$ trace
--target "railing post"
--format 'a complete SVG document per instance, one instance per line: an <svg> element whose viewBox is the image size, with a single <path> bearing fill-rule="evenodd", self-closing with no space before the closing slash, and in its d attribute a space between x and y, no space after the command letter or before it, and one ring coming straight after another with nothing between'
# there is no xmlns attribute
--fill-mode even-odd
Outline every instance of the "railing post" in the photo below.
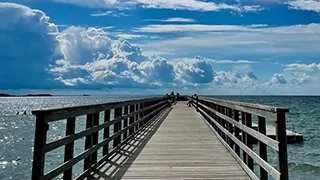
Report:
<svg viewBox="0 0 320 180"><path fill-rule="evenodd" d="M117 107L114 111L114 120L121 116L122 112L122 107L118 108ZM117 147L120 143L121 139L121 133L120 135L116 137L113 141L113 148ZM120 129L121 125L121 121L120 121L114 124L114 134L118 133L118 132L122 130Z"/></svg>
<svg viewBox="0 0 320 180"><path fill-rule="evenodd" d="M110 121L110 110L106 110L105 112L104 110L104 122L107 123ZM104 135L103 139L105 140L105 139L109 138L110 134L110 126L109 126L105 128L104 129ZM109 151L109 143L107 143L103 148L103 156L107 155Z"/></svg>
<svg viewBox="0 0 320 180"><path fill-rule="evenodd" d="M133 124L134 122L135 115L134 115L130 117L129 120L129 125ZM133 113L135 110L135 105L130 105L130 113ZM132 135L134 132L134 127L133 127L129 129L129 135Z"/></svg>
<svg viewBox="0 0 320 180"><path fill-rule="evenodd" d="M196 99L196 111L199 112L199 99L197 95L195 95Z"/></svg>
<svg viewBox="0 0 320 180"><path fill-rule="evenodd" d="M124 116L126 116L128 114L129 110L128 106L125 106L124 109ZM123 128L124 126L124 130L128 125L128 118L126 118L122 121L124 121ZM128 135L128 131L125 131L123 134L123 140L126 140Z"/></svg>
<svg viewBox="0 0 320 180"><path fill-rule="evenodd" d="M98 113L94 113L93 116L93 127L96 126L100 125L99 124L100 114L98 111ZM97 144L98 144L99 134L99 132L96 132L92 134L92 145L91 147ZM93 154L92 152L91 159L91 165L92 165L97 162L98 155L97 157L97 152L96 150Z"/></svg>
<svg viewBox="0 0 320 180"><path fill-rule="evenodd" d="M240 131L240 129L235 126L235 137L240 140L241 140ZM239 112L238 110L234 110L234 120L238 122L239 122ZM235 145L235 150L236 154L240 157L240 148L236 143Z"/></svg>
<svg viewBox="0 0 320 180"><path fill-rule="evenodd" d="M72 159L73 158L74 148L74 141L73 141L70 143L65 145L64 162L66 162ZM71 135L75 133L75 119L77 118L73 117L75 118L68 118L66 124L66 136L67 136ZM63 179L66 180L71 180L72 178L72 166L71 168L65 171L63 175Z"/></svg>
<svg viewBox="0 0 320 180"><path fill-rule="evenodd" d="M247 145L247 138L246 138L247 136L245 132L243 131L241 131L242 136L241 134L242 142L243 144ZM246 164L248 164L247 157L248 156L246 152L243 150L242 149L243 162ZM246 121L245 118L246 120L246 116L245 114L247 113L241 112L241 121L243 125L246 125Z"/></svg>
<svg viewBox="0 0 320 180"><path fill-rule="evenodd" d="M139 103L137 104L135 104L135 111L138 112L139 110ZM135 117L134 123L135 122L139 120L139 113L137 113ZM135 133L139 128L139 124L138 122L135 126L134 131Z"/></svg>
<svg viewBox="0 0 320 180"><path fill-rule="evenodd" d="M252 115L248 113L246 113L246 119L245 117L246 125L247 127L252 128ZM253 149L253 144L251 135L247 134L246 133L246 137L247 147L251 149L252 151ZM253 171L254 169L253 159L248 155L247 156L247 164L249 168Z"/></svg>
<svg viewBox="0 0 320 180"><path fill-rule="evenodd" d="M278 160L278 167L280 174L280 180L288 180L288 169L287 150L287 143L286 126L286 122L285 113L288 111L281 109L277 109L276 131L276 138L279 143Z"/></svg>
<svg viewBox="0 0 320 180"><path fill-rule="evenodd" d="M233 112L231 108L228 108L227 111L227 116L231 118L233 118ZM233 127L232 123L228 123L228 130L232 135L233 133ZM230 137L229 140L229 144L232 149L233 149L234 143L232 139Z"/></svg>
<svg viewBox="0 0 320 180"><path fill-rule="evenodd" d="M42 151L43 148L46 142L47 136L47 132L49 128L49 124L44 122L44 118L42 114L38 114L36 117L35 132L34 148L33 153L33 161L32 176L32 180L37 180L42 176L44 175L45 158L45 154Z"/></svg>
<svg viewBox="0 0 320 180"><path fill-rule="evenodd" d="M93 127L93 120L94 116L93 114L89 114L87 115L86 124L86 129L89 129ZM85 150L89 149L90 147L91 149L92 143L92 135L89 135L85 137ZM87 157L84 160L84 171L88 169L92 164L92 157L91 155Z"/></svg>
<svg viewBox="0 0 320 180"><path fill-rule="evenodd" d="M267 148L266 144L265 144L258 140L259 152L260 157L267 162ZM262 134L266 135L266 121L264 117L262 117L258 116L258 131ZM263 180L268 180L268 174L263 167L260 167L260 179Z"/></svg>

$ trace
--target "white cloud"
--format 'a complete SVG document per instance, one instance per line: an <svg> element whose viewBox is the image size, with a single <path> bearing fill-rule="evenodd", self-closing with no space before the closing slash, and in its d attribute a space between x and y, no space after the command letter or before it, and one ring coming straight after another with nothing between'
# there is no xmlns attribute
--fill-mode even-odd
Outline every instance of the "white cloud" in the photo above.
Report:
<svg viewBox="0 0 320 180"><path fill-rule="evenodd" d="M137 39L147 37L145 35L133 34L120 33L116 33L114 36L125 39Z"/></svg>
<svg viewBox="0 0 320 180"><path fill-rule="evenodd" d="M99 16L103 16L118 17L124 17L131 16L131 14L127 14L123 12L107 11L103 12L98 12L90 14L90 16L101 17Z"/></svg>
<svg viewBox="0 0 320 180"><path fill-rule="evenodd" d="M287 84L288 82L286 77L282 74L281 74L275 73L277 74L274 74L271 80L271 83L274 84Z"/></svg>
<svg viewBox="0 0 320 180"><path fill-rule="evenodd" d="M158 33L177 32L191 32L210 31L247 31L251 30L251 26L247 27L248 26L228 25L214 25L194 24L180 24L182 25L176 24L169 24L159 25L161 24L156 25L152 24L153 25L142 26L144 27L138 28L135 30L139 32L152 33Z"/></svg>
<svg viewBox="0 0 320 180"><path fill-rule="evenodd" d="M145 19L142 21L152 21L167 22L196 22L196 20L190 18L174 17L173 18L163 19Z"/></svg>
<svg viewBox="0 0 320 180"><path fill-rule="evenodd" d="M187 84L196 83L209 83L213 81L215 74L213 71L212 66L207 61L201 60L196 60L194 61L181 61L174 63L174 67L176 75L177 80Z"/></svg>
<svg viewBox="0 0 320 180"><path fill-rule="evenodd" d="M174 39L154 40L141 46L145 52L156 49L161 52L167 52L167 54L185 54L185 52L210 53L227 55L230 51L234 54L244 54L259 55L263 54L267 55L280 56L293 53L306 56L320 56L320 51L317 50L320 45L320 24L312 23L313 24L271 27L261 25L257 26L253 25L250 26L224 25L150 25L142 27L136 30L149 33L167 33L178 32L178 37Z"/></svg>
<svg viewBox="0 0 320 180"><path fill-rule="evenodd" d="M185 0L181 1L165 0L89 0L91 1L85 0L67 0L69 1L61 0L50 0L52 1L62 3L74 4L87 7L94 8L110 8L127 9L137 7L137 6L145 8L166 9L180 10L201 11L212 11L229 10L241 12L251 12L260 11L264 9L258 5L248 6L244 6L233 4L232 5L224 3L220 3L210 2L202 0Z"/></svg>
<svg viewBox="0 0 320 180"><path fill-rule="evenodd" d="M285 65L286 67L285 71L320 71L320 64L313 63L311 64L306 64L292 63L294 64L289 64Z"/></svg>
<svg viewBox="0 0 320 180"><path fill-rule="evenodd" d="M31 9L25 6L13 3L0 3L0 51L1 62L0 69L0 89L10 88L14 89L19 88L41 88L50 87L55 84L49 81L48 82L49 77L46 72L46 69L50 60L57 57L56 51L58 43L55 38L55 36L58 32L57 26L49 21L50 19L45 13L39 10Z"/></svg>
<svg viewBox="0 0 320 180"><path fill-rule="evenodd" d="M306 10L311 11L320 12L320 1L318 0L290 0L284 3L287 4L288 4L290 8L298 10Z"/></svg>

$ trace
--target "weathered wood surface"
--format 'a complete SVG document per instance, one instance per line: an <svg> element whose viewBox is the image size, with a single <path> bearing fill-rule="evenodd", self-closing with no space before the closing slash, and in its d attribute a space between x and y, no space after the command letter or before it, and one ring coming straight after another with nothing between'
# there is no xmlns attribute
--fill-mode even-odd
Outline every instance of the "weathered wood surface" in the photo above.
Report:
<svg viewBox="0 0 320 180"><path fill-rule="evenodd" d="M250 179L243 169L239 165L224 146L220 142L206 123L202 120L197 112L192 107L188 107L184 102L178 102L165 120L153 123L148 126L125 145L121 149L118 153L110 157L108 161L95 171L88 179L231 179L235 180L246 179Z"/></svg>

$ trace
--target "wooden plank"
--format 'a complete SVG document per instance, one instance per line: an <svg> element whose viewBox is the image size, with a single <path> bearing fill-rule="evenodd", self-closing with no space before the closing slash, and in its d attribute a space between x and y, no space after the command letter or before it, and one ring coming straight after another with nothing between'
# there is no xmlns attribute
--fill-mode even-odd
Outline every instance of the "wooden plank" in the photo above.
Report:
<svg viewBox="0 0 320 180"><path fill-rule="evenodd" d="M128 144L123 151L116 153L114 158L108 159L105 165L98 168L88 179L208 179L246 179L250 179L243 169L239 165L217 138L213 135L211 130L201 118L195 110L188 106L183 102L178 102L168 116L150 138L148 141L142 142L143 137L137 137L135 142Z"/></svg>

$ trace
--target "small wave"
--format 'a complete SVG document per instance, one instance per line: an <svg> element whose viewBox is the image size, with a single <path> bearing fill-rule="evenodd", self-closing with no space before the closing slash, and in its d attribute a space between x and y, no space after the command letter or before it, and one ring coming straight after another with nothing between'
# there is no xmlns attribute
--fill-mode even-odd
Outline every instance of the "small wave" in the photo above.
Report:
<svg viewBox="0 0 320 180"><path fill-rule="evenodd" d="M308 164L302 163L288 163L288 165L289 171L293 171L306 172L310 173L316 176L320 176L320 167L315 165Z"/></svg>

